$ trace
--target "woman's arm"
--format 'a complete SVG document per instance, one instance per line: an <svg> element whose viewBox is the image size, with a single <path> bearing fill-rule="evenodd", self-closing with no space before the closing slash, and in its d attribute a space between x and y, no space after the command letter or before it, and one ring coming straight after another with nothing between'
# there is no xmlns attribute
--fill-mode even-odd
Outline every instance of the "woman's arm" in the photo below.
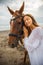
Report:
<svg viewBox="0 0 43 65"><path fill-rule="evenodd" d="M39 30L38 29L34 29L30 35L29 37L24 38L24 46L27 50L28 52L28 50L31 51L36 48L39 44L40 35L39 34Z"/></svg>

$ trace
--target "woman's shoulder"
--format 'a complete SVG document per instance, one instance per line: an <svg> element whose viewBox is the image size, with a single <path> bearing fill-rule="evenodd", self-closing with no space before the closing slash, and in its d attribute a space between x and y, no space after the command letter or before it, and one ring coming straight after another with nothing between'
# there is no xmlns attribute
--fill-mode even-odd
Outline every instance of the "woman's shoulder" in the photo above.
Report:
<svg viewBox="0 0 43 65"><path fill-rule="evenodd" d="M41 31L42 30L43 32L43 28L41 27L37 27L32 31Z"/></svg>
<svg viewBox="0 0 43 65"><path fill-rule="evenodd" d="M41 27L37 27L32 31L34 35L34 33L39 34L43 34L43 28Z"/></svg>

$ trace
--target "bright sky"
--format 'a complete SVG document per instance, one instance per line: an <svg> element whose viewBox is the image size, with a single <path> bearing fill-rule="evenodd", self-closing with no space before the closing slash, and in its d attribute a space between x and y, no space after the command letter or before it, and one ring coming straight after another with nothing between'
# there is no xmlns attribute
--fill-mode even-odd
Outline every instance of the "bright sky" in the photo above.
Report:
<svg viewBox="0 0 43 65"><path fill-rule="evenodd" d="M3 26L3 24L7 25L8 24L9 26L9 23L11 16L7 8L7 6L8 6L15 11L15 10L20 8L23 2L24 1L25 3L24 13L32 14L35 18L40 24L43 24L43 0L5 0L0 0L0 26L2 24Z"/></svg>

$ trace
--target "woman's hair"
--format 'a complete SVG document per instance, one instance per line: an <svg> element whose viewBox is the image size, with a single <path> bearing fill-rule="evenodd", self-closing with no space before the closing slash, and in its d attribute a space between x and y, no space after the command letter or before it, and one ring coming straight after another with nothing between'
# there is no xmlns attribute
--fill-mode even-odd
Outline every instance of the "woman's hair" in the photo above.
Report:
<svg viewBox="0 0 43 65"><path fill-rule="evenodd" d="M27 14L25 15L31 17L33 25L35 25L37 28L39 26L34 18L31 14ZM32 34L31 33L31 30L29 26L28 28L25 24L25 26L29 33L28 35Z"/></svg>
<svg viewBox="0 0 43 65"><path fill-rule="evenodd" d="M32 23L37 27L39 26L34 18L31 14L27 14L27 16L28 16L32 19Z"/></svg>

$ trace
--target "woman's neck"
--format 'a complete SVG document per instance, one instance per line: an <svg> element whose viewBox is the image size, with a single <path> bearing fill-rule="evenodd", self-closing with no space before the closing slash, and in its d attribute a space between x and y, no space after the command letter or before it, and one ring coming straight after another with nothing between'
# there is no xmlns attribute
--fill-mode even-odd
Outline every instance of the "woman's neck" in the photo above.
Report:
<svg viewBox="0 0 43 65"><path fill-rule="evenodd" d="M28 33L30 32L25 31L25 28L24 31L24 37L28 37ZM36 28L36 26L32 24L30 27L31 31Z"/></svg>
<svg viewBox="0 0 43 65"><path fill-rule="evenodd" d="M36 26L32 24L30 27L31 31L32 30L36 28Z"/></svg>

